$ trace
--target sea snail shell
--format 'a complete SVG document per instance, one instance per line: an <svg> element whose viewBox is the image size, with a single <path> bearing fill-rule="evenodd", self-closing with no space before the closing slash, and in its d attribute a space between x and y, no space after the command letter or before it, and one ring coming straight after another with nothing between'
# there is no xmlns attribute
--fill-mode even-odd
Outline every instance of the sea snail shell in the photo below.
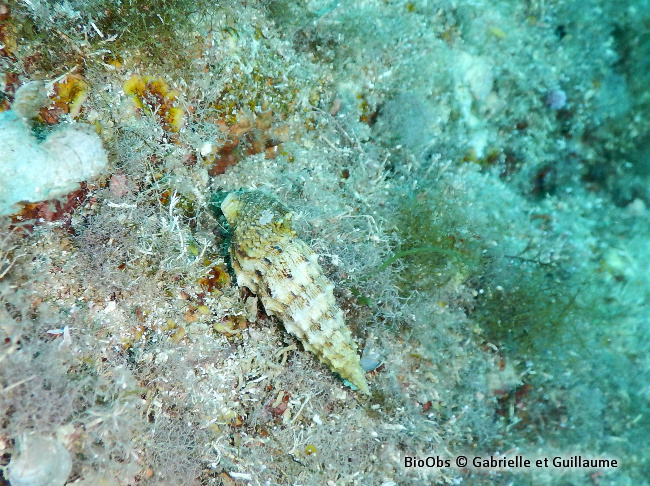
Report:
<svg viewBox="0 0 650 486"><path fill-rule="evenodd" d="M369 390L350 330L345 324L342 310L337 306L333 293L334 286L324 274L318 262L318 257L308 245L297 237L291 226L291 213L286 206L275 198L259 190L231 192L220 206L231 227L232 240L230 254L238 285L247 287L261 299L267 314L278 317L283 323L286 330L300 340L306 350L311 352L332 370L364 393L369 395Z"/></svg>

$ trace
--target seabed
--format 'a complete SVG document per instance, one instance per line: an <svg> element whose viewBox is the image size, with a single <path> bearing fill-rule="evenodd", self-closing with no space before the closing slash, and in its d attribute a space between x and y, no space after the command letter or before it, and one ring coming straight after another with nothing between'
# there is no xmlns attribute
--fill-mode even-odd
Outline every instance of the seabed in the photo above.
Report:
<svg viewBox="0 0 650 486"><path fill-rule="evenodd" d="M18 0L0 3L0 483L13 486L114 485L639 485L650 484L650 311L650 91L650 1L613 2L440 0L266 1ZM296 234L316 252L357 346L371 395L363 395L322 364L266 312L258 296L238 285L228 253L232 232L218 205L231 191L259 189L287 204Z"/></svg>

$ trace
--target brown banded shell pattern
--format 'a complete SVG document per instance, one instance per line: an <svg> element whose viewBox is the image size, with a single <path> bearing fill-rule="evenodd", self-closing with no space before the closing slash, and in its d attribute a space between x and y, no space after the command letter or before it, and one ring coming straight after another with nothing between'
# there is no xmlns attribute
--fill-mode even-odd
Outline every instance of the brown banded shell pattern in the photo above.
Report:
<svg viewBox="0 0 650 486"><path fill-rule="evenodd" d="M324 274L318 262L318 257L308 245L297 237L291 225L291 213L286 206L276 199L259 190L231 192L223 202L221 208L231 227L232 238L230 254L238 285L247 287L260 298L268 315L276 316L282 321L286 330L300 340L306 350L312 352L323 363L367 395L369 390L351 333L345 323L342 310L337 306L333 293L334 286Z"/></svg>

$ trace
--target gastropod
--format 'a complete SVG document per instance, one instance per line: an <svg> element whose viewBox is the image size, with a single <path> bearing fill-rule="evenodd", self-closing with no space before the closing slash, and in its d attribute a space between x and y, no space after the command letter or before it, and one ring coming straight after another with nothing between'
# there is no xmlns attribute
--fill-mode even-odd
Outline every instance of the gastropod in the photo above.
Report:
<svg viewBox="0 0 650 486"><path fill-rule="evenodd" d="M364 393L369 394L369 388L362 370L356 344L333 295L334 285L324 274L318 262L318 256L305 242L298 238L291 224L292 214L286 206L277 199L260 190L231 192L222 202L221 208L231 228L230 256L238 285L246 287L260 298L268 315L279 317L286 330L300 340L306 350L312 353L332 370Z"/></svg>

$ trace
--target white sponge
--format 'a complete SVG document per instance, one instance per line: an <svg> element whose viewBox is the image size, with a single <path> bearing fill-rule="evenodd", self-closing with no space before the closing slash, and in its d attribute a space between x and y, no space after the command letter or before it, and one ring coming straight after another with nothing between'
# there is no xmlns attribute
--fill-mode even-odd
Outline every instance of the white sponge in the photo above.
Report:
<svg viewBox="0 0 650 486"><path fill-rule="evenodd" d="M78 188L79 182L89 180L98 176L107 167L107 157L99 136L86 126L80 125L67 125L51 133L43 143L39 143L31 134L28 125L11 110L0 114L0 215L10 214L20 210L19 202L36 202L60 197Z"/></svg>

